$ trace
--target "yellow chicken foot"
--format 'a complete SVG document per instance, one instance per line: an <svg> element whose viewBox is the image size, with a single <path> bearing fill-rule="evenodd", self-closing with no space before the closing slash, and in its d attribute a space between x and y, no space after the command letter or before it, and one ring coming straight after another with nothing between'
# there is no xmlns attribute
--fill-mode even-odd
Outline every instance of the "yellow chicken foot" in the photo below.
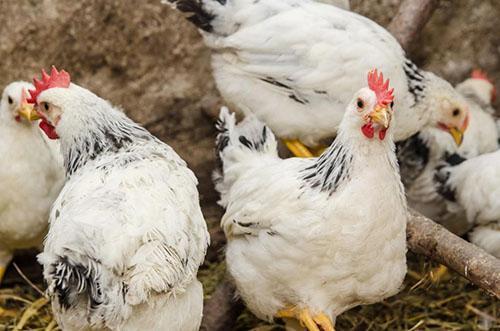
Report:
<svg viewBox="0 0 500 331"><path fill-rule="evenodd" d="M314 322L318 325L320 326L320 328L324 331L335 331L335 329L332 322L328 316L323 313L321 313L314 316L313 317Z"/></svg>
<svg viewBox="0 0 500 331"><path fill-rule="evenodd" d="M11 252L3 249L0 249L0 287L2 284L2 282L6 272L7 268L12 260L13 256Z"/></svg>
<svg viewBox="0 0 500 331"><path fill-rule="evenodd" d="M314 157L313 153L303 144L298 140L284 140L284 143L294 156L299 157L307 158Z"/></svg>
<svg viewBox="0 0 500 331"><path fill-rule="evenodd" d="M335 331L334 327L329 317L323 313L312 315L308 308L300 309L296 307L290 307L292 308L283 309L277 312L276 317L281 318L292 318L297 320L300 322L301 326L305 327L309 331Z"/></svg>
<svg viewBox="0 0 500 331"><path fill-rule="evenodd" d="M2 283L2 281L6 271L7 267L8 266L0 266L0 286Z"/></svg>
<svg viewBox="0 0 500 331"><path fill-rule="evenodd" d="M438 283L444 278L448 275L448 269L446 266L442 265L438 266L440 267L435 268L430 271L430 278L433 284L434 283Z"/></svg>

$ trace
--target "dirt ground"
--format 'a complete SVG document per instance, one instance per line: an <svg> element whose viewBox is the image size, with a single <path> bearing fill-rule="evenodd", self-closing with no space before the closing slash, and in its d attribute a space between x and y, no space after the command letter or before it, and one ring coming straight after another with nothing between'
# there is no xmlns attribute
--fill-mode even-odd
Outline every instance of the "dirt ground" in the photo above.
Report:
<svg viewBox="0 0 500 331"><path fill-rule="evenodd" d="M212 110L222 104L211 75L208 49L203 44L197 31L176 12L161 4L159 0L134 1L116 0L1 0L0 8L0 87L14 80L29 80L43 68L48 68L53 64L70 72L74 82L86 87L115 104L123 107L127 114L174 148L188 163L199 179L203 212L211 228L216 228L222 212L216 205L217 196L212 188L211 173L215 165L213 147L215 134L212 121L204 110ZM500 0L441 0L439 7L409 56L423 67L433 71L456 83L465 78L473 68L479 67L487 71L498 85L500 81L500 35L498 31L500 20ZM352 9L375 20L386 26L397 9L400 0L352 0ZM14 270L9 271L10 284L22 283ZM29 266L30 262L20 259L20 263Z"/></svg>

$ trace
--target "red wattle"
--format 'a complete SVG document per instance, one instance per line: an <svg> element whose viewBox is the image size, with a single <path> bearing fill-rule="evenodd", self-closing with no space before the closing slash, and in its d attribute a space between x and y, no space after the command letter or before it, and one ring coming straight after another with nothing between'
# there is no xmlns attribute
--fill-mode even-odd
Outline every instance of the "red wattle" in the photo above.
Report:
<svg viewBox="0 0 500 331"><path fill-rule="evenodd" d="M366 137L371 139L372 138L374 137L374 130L373 126L369 123L364 125L363 125L361 129L363 133Z"/></svg>
<svg viewBox="0 0 500 331"><path fill-rule="evenodd" d="M379 138L380 140L384 140L384 139L386 135L387 129L383 129L379 131Z"/></svg>
<svg viewBox="0 0 500 331"><path fill-rule="evenodd" d="M15 119L17 122L21 122L21 118L20 115L16 115L15 118Z"/></svg>
<svg viewBox="0 0 500 331"><path fill-rule="evenodd" d="M39 126L45 133L48 137L50 139L54 140L59 138L55 130L55 127L53 126L44 119L43 118L40 122Z"/></svg>

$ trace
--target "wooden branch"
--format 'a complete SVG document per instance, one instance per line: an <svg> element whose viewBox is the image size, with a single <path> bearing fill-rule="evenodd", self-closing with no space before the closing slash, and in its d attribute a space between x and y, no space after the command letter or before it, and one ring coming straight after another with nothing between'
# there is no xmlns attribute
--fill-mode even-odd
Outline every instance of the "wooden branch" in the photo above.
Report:
<svg viewBox="0 0 500 331"><path fill-rule="evenodd" d="M500 260L490 255L478 247L464 240L453 234L438 224L410 209L407 231L408 246L414 253L421 254L446 266L452 269L470 281L500 299Z"/></svg>
<svg viewBox="0 0 500 331"><path fill-rule="evenodd" d="M219 331L232 330L237 320L237 319L244 307L241 301L235 298L235 289L231 282L227 279L224 279L218 286L215 291L209 299L207 299L204 305L202 324L200 330L209 331Z"/></svg>
<svg viewBox="0 0 500 331"><path fill-rule="evenodd" d="M430 18L438 3L438 0L403 0L401 3L397 13L389 25L388 29L398 41L405 51L410 51L412 47L412 43L417 40L421 31Z"/></svg>

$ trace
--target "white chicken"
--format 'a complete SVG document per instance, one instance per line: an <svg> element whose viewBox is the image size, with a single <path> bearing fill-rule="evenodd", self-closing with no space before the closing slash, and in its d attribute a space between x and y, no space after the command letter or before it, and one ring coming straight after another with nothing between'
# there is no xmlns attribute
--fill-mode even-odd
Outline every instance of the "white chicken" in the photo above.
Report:
<svg viewBox="0 0 500 331"><path fill-rule="evenodd" d="M464 159L495 151L498 147L498 134L492 114L493 110L490 103L493 99L493 85L486 80L484 74L479 75L479 71L474 71L472 77L457 86L457 90L465 96L470 110L469 124L462 143L459 148L448 135L438 129L428 128L423 130L406 141L398 144L398 159L400 163L402 180L405 185L409 205L423 214L440 223L453 232L461 235L468 231L471 225L468 221L463 210L451 207L440 194L435 178L437 168L444 162L455 164L460 163Z"/></svg>
<svg viewBox="0 0 500 331"><path fill-rule="evenodd" d="M248 117L239 125L235 126L235 117L223 108L218 125L217 149L222 162L222 172L215 177L217 190L221 193L220 204L227 209L221 223L227 238L226 258L228 270L234 279L240 294L252 312L261 319L286 318L296 319L309 330L332 331L336 316L356 305L374 303L398 292L406 272L406 203L394 151L391 102L394 95L380 75L370 72L369 85L356 93L347 108L336 139L320 158L278 158L275 137L269 129L254 117Z"/></svg>
<svg viewBox="0 0 500 331"><path fill-rule="evenodd" d="M395 89L397 102L394 106L398 124L394 134L396 141L405 139L427 126L436 127L452 134L456 141L461 141L467 116L467 107L463 97L458 94L449 83L429 72L423 71L406 58L404 51L390 33L374 22L364 17L341 8L310 0L167 0L180 11L187 13L188 19L200 29L206 43L212 50L212 61L213 73L219 90L227 103L236 110L247 115L253 114L271 128L277 136L284 139L287 146L297 156L313 156L306 146L314 147L323 139L334 136L352 95L365 85L365 73L376 66L387 75Z"/></svg>
<svg viewBox="0 0 500 331"><path fill-rule="evenodd" d="M196 278L197 271L203 260L209 240L206 224L200 209L196 177L172 148L160 141L143 128L128 118L125 114L91 92L70 82L68 73L53 68L50 76L44 73L42 81L35 81L36 90L31 92L38 113L42 120L41 126L49 138L60 139L67 180L51 211L49 229L43 252L39 257L57 321L63 330L198 330L202 315L203 296L201 283Z"/></svg>
<svg viewBox="0 0 500 331"><path fill-rule="evenodd" d="M315 0L315 1L331 5L336 6L343 9L348 10L350 10L350 1L348 0Z"/></svg>
<svg viewBox="0 0 500 331"><path fill-rule="evenodd" d="M64 171L57 143L48 140L38 126L22 119L29 111L30 105L26 102L27 90L33 86L26 82L17 81L5 86L0 103L0 163L0 186L3 192L0 197L0 283L15 250L29 248L40 247L47 230L50 206L56 198L64 182Z"/></svg>
<svg viewBox="0 0 500 331"><path fill-rule="evenodd" d="M452 208L465 210L466 215L470 224L476 225L473 230L469 234L470 241L500 259L500 149L495 152L486 154L467 160L456 166L448 166L441 169L438 175L442 185L439 189L447 199Z"/></svg>

